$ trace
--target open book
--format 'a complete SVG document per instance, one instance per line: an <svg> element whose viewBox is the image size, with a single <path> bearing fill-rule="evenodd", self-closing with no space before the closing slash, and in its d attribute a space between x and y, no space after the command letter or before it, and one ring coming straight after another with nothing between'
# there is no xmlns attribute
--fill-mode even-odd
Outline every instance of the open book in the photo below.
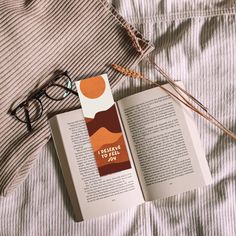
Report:
<svg viewBox="0 0 236 236"><path fill-rule="evenodd" d="M144 202L164 198L211 183L211 175L209 169L195 124L190 110L180 103L172 98L160 88L156 87L127 97L115 102L118 109L126 144L128 149L131 168L111 174L100 176L97 168L86 125L81 109L59 114L50 119L50 124L54 141L62 171L77 221L103 215L135 206ZM164 87L174 92L167 83Z"/></svg>

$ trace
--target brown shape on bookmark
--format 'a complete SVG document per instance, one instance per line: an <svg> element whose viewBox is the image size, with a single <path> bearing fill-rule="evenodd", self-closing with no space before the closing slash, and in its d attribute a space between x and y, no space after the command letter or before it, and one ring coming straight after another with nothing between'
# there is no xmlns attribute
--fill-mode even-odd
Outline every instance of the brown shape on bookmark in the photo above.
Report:
<svg viewBox="0 0 236 236"><path fill-rule="evenodd" d="M99 112L95 115L94 119L90 118L85 118L85 119L90 137L91 136L99 129L102 127L103 127L110 131L114 133L118 133L121 132L121 127L119 121L119 120L116 109L115 104L112 106L111 106L108 110Z"/></svg>

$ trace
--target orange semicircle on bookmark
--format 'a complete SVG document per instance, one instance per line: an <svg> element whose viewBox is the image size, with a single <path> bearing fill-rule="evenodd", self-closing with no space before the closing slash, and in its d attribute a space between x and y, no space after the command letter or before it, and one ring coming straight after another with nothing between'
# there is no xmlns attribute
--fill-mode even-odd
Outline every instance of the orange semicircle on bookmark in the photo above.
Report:
<svg viewBox="0 0 236 236"><path fill-rule="evenodd" d="M80 82L80 89L83 95L88 98L93 99L100 97L104 92L106 87L105 81L104 80L102 76L97 76L88 79L82 80Z"/></svg>

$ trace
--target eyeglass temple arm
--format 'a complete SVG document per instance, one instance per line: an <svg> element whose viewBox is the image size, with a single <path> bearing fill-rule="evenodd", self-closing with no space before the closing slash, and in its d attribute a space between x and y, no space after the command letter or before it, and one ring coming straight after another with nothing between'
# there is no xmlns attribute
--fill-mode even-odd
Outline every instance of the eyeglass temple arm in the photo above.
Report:
<svg viewBox="0 0 236 236"><path fill-rule="evenodd" d="M27 107L24 107L24 111L26 119L27 130L30 132L32 131L32 125L31 127L29 112Z"/></svg>
<svg viewBox="0 0 236 236"><path fill-rule="evenodd" d="M53 86L57 86L62 88L72 93L77 96L78 96L78 93L77 92L62 85L58 84L53 84Z"/></svg>

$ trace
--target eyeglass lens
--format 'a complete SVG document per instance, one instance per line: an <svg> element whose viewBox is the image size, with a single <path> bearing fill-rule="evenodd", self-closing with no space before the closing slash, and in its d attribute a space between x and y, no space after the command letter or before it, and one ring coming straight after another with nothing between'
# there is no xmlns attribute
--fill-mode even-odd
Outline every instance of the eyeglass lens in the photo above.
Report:
<svg viewBox="0 0 236 236"><path fill-rule="evenodd" d="M71 89L72 89L72 83L68 76L64 75L61 75L52 85L47 88L45 92L48 97L54 100L63 100L70 92L63 88L64 87ZM58 85L60 86L57 86Z"/></svg>

